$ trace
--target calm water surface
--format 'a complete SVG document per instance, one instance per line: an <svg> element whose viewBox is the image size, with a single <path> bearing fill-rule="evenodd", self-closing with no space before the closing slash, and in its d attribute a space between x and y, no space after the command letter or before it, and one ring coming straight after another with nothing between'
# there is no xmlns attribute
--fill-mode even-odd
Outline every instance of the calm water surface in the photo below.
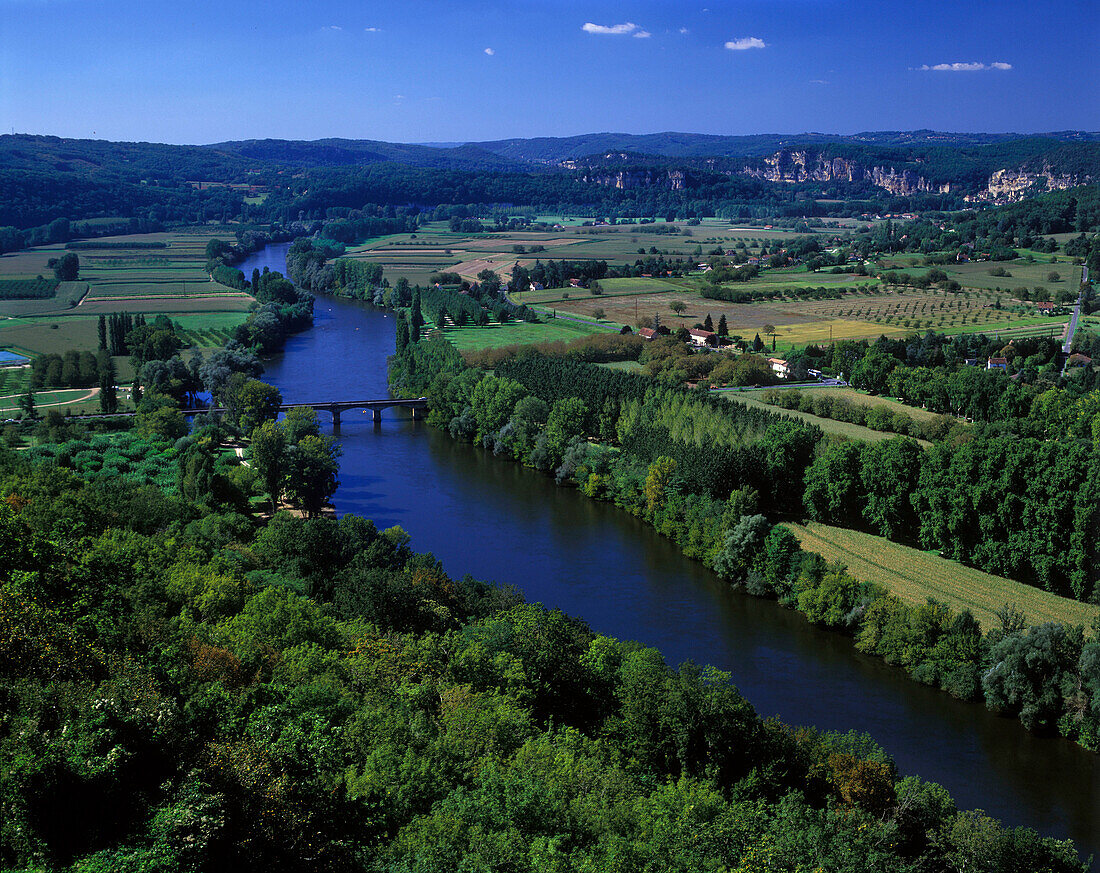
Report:
<svg viewBox="0 0 1100 873"><path fill-rule="evenodd" d="M1098 758L1061 739L1035 739L1014 722L920 685L879 661L858 654L847 637L811 628L800 615L771 602L735 593L706 568L684 557L671 543L628 514L555 485L544 476L470 446L458 444L397 410L386 410L379 426L357 411L343 414L339 435L343 448L336 510L372 518L381 529L398 523L412 535L414 549L433 552L451 572L517 585L527 598L584 618L595 631L657 647L672 665L690 659L725 670L762 716L777 715L787 723L868 732L895 758L901 772L944 784L962 808L979 807L1010 825L1028 825L1047 835L1073 838L1084 854L1100 854L1100 766ZM313 330L290 339L282 356L268 363L264 378L278 386L287 402L386 397L385 360L394 346L395 316L348 302L319 298ZM248 276L254 266L283 270L286 246L271 246L241 267Z"/></svg>

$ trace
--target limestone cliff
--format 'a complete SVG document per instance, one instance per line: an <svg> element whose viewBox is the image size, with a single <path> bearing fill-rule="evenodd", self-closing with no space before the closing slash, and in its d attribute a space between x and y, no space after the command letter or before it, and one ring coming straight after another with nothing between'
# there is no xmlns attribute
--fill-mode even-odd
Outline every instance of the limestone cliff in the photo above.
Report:
<svg viewBox="0 0 1100 873"><path fill-rule="evenodd" d="M673 190L681 190L685 188L686 174L680 170L657 170L647 169L619 170L591 169L582 177L582 181L620 189L629 189L651 187L656 185Z"/></svg>
<svg viewBox="0 0 1100 873"><path fill-rule="evenodd" d="M891 166L865 166L854 160L839 157L829 158L802 150L782 150L762 159L762 163L754 166L746 165L741 172L746 175L768 181L790 183L842 181L843 182L869 182L896 195L905 195L921 192L948 193L951 189L950 183L935 185L922 176L907 168L899 170Z"/></svg>
<svg viewBox="0 0 1100 873"><path fill-rule="evenodd" d="M1087 175L1080 178L1074 174L1054 174L1049 165L1044 165L1042 170L1038 172L1002 169L993 172L985 189L965 197L967 202L986 202L998 205L1018 201L1045 191L1063 190L1090 182L1092 177Z"/></svg>

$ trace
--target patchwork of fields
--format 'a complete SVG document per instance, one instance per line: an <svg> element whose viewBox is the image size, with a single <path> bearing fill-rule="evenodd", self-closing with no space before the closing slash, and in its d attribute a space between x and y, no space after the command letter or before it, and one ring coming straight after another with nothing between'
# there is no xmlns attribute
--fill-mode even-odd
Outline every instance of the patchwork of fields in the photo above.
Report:
<svg viewBox="0 0 1100 873"><path fill-rule="evenodd" d="M60 283L55 296L38 300L0 300L0 345L14 347L33 354L71 349L95 350L98 340L96 330L98 315L124 311L152 316L162 313L180 322L198 347L223 346L234 326L240 323L252 302L251 295L214 283L205 270L205 247L210 238L233 236L227 229L198 229L186 231L106 237L96 242L109 248L75 248L81 262L78 281ZM59 257L67 251L63 246L56 245L0 256L0 279L31 279L38 275L49 275L48 259ZM162 243L164 248L149 248L151 243Z"/></svg>
<svg viewBox="0 0 1100 873"><path fill-rule="evenodd" d="M573 260L594 259L617 263L632 262L653 248L669 257L696 258L697 250L755 241L769 244L794 237L793 232L733 227L723 220L706 219L698 226L677 225L678 233L654 233L664 224L581 227L579 220L569 222L565 228L549 231L506 231L497 233L465 234L451 232L445 223L439 222L426 225L413 234L398 234L378 238L348 250L347 257L383 264L385 277L392 282L403 275L412 284L426 284L431 273L443 270L453 271L472 281L482 269L492 269L507 279L514 265L530 266L538 259Z"/></svg>

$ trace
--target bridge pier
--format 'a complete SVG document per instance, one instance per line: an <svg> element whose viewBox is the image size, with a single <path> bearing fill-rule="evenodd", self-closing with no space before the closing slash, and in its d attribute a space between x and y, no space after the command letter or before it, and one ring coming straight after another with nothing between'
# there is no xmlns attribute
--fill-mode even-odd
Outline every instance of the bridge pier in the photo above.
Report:
<svg viewBox="0 0 1100 873"><path fill-rule="evenodd" d="M423 416L422 409L418 406L414 406L412 409L412 417L413 421L417 421L422 420Z"/></svg>
<svg viewBox="0 0 1100 873"><path fill-rule="evenodd" d="M376 424L380 424L382 420L382 409L379 407L372 408L373 422Z"/></svg>

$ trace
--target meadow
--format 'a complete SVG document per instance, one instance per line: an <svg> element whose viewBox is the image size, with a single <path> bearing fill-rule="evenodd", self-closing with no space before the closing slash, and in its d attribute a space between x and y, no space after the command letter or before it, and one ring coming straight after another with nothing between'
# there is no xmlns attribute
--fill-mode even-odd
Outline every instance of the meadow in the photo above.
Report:
<svg viewBox="0 0 1100 873"><path fill-rule="evenodd" d="M100 412L99 388L81 388L76 389L42 390L34 392L36 409L41 414L50 409L60 409L64 412L75 414ZM12 417L21 412L20 402L24 392L8 393L9 385L0 390L0 417ZM124 412L128 404L120 402L120 407Z"/></svg>
<svg viewBox="0 0 1100 873"><path fill-rule="evenodd" d="M914 606L924 604L930 597L946 604L956 611L969 608L985 630L1000 626L995 612L1007 603L1013 603L1023 610L1031 626L1046 622L1061 622L1089 627L1098 612L1098 607L1055 595L1016 581L996 576L947 560L935 554L897 544L870 534L812 522L805 525L786 523L804 549L819 553L828 560L843 563L855 578L880 584L904 602Z"/></svg>
<svg viewBox="0 0 1100 873"><path fill-rule="evenodd" d="M718 392L729 401L770 411L801 420L818 427L825 433L842 437L847 439L874 442L895 438L896 434L871 429L861 425L818 416L797 410L778 409L752 395L761 393L757 391L719 390ZM918 438L917 442L925 448L930 447L931 443ZM911 411L909 407L897 404L907 412ZM829 389L813 388L815 392Z"/></svg>
<svg viewBox="0 0 1100 873"><path fill-rule="evenodd" d="M474 351L505 346L560 341L571 341L590 334L607 332L594 324L581 323L562 319L554 319L545 323L535 324L522 322L492 323L486 326L446 327L442 334L460 351Z"/></svg>
<svg viewBox="0 0 1100 873"><path fill-rule="evenodd" d="M888 397L868 394L850 387L836 386L822 386L807 389L812 391L814 396L824 395L847 400L853 404L870 408L877 407L904 414L917 421L931 421L941 418L939 414L918 407L910 406Z"/></svg>

